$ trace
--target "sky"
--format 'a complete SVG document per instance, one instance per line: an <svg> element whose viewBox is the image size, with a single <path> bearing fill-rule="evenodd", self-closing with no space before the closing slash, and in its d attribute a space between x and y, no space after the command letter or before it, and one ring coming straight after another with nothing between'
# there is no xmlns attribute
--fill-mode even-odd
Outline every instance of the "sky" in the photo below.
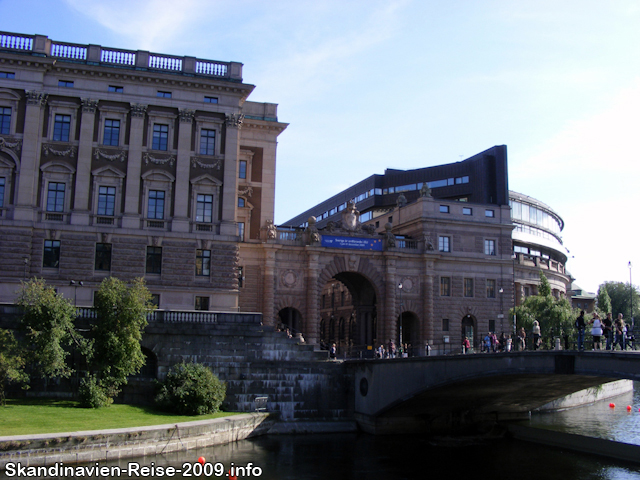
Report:
<svg viewBox="0 0 640 480"><path fill-rule="evenodd" d="M563 243L571 253L567 268L582 288L594 293L604 281L640 282L640 255L636 246L640 233L640 188L640 0L539 0L531 3L514 0L455 1L417 0L232 0L0 0L0 31L45 35L53 40L243 63L243 82L257 86L249 100L278 104L278 120L289 124L278 142L275 223L281 223L372 174L383 174L386 168L413 169L460 161L495 145L508 145L509 188L545 202L564 219Z"/></svg>

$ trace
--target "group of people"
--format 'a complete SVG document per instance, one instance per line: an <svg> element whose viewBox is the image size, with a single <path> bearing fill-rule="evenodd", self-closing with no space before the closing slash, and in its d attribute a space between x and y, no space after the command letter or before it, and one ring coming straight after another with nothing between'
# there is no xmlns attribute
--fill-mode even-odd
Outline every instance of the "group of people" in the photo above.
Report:
<svg viewBox="0 0 640 480"><path fill-rule="evenodd" d="M481 345L481 351L489 353L504 352L511 352L513 349L513 340L510 334L501 333L500 337L497 336L495 332L488 332L486 336L485 336ZM464 337L463 342L463 353L468 353L469 341L467 337Z"/></svg>
<svg viewBox="0 0 640 480"><path fill-rule="evenodd" d="M380 359L389 358L405 358L411 356L412 349L411 344L402 343L397 346L394 341L390 339L387 346L380 344L375 353L376 358Z"/></svg>
<svg viewBox="0 0 640 480"><path fill-rule="evenodd" d="M585 312L581 311L580 316L576 319L575 324L577 331L577 346L579 350L584 350L584 345L585 335L588 325L591 325L591 334L593 338L593 350L602 350L602 340L604 336L606 350L615 350L618 345L622 351L633 347L635 340L633 334L629 330L623 318L623 314L618 314L618 318L614 321L610 312L604 319L600 319L599 313L594 312L591 320L587 321L584 319Z"/></svg>

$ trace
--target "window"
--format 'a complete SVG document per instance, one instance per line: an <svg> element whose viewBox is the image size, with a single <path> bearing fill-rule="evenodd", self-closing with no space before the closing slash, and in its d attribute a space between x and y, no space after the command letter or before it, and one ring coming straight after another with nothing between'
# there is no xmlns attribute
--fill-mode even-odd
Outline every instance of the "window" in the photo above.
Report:
<svg viewBox="0 0 640 480"><path fill-rule="evenodd" d="M59 80L58 83L58 85L59 87L72 88L74 87L74 82L72 81Z"/></svg>
<svg viewBox="0 0 640 480"><path fill-rule="evenodd" d="M103 144L111 146L119 146L120 120L107 119L105 120L104 131Z"/></svg>
<svg viewBox="0 0 640 480"><path fill-rule="evenodd" d="M449 213L450 211L449 206L445 205L440 205L439 209L440 213Z"/></svg>
<svg viewBox="0 0 640 480"><path fill-rule="evenodd" d="M484 243L484 251L485 255L489 255L494 256L496 255L495 246L495 240L485 240Z"/></svg>
<svg viewBox="0 0 640 480"><path fill-rule="evenodd" d="M164 98L172 98L172 93L167 91L157 91L157 97Z"/></svg>
<svg viewBox="0 0 640 480"><path fill-rule="evenodd" d="M200 250L199 248L196 252L196 276L210 276L211 250Z"/></svg>
<svg viewBox="0 0 640 480"><path fill-rule="evenodd" d="M112 245L107 243L96 243L95 256L95 267L94 267L96 271L110 271L111 267L111 257Z"/></svg>
<svg viewBox="0 0 640 480"><path fill-rule="evenodd" d="M195 310L199 310L208 311L209 309L209 297L196 296L195 299Z"/></svg>
<svg viewBox="0 0 640 480"><path fill-rule="evenodd" d="M53 140L56 141L68 142L70 138L70 129L71 119L70 115L56 114L54 120Z"/></svg>
<svg viewBox="0 0 640 480"><path fill-rule="evenodd" d="M168 133L169 129L168 125L160 124L154 124L153 130L152 149L166 151L168 148Z"/></svg>
<svg viewBox="0 0 640 480"><path fill-rule="evenodd" d="M449 331L449 319L442 319L442 331Z"/></svg>
<svg viewBox="0 0 640 480"><path fill-rule="evenodd" d="M196 214L196 222L203 223L212 223L212 214L213 196L211 195L199 194L197 195Z"/></svg>
<svg viewBox="0 0 640 480"><path fill-rule="evenodd" d="M150 190L148 198L148 205L147 218L152 219L157 219L159 220L164 219L165 192L157 190Z"/></svg>
<svg viewBox="0 0 640 480"><path fill-rule="evenodd" d="M115 212L115 206L116 188L112 187L100 186L99 189L97 214L107 216L114 216Z"/></svg>
<svg viewBox="0 0 640 480"><path fill-rule="evenodd" d="M495 332L496 328L495 320L489 320L488 323L489 331L491 332Z"/></svg>
<svg viewBox="0 0 640 480"><path fill-rule="evenodd" d="M493 279L487 279L486 288L487 294L487 298L495 298L496 296L496 281Z"/></svg>
<svg viewBox="0 0 640 480"><path fill-rule="evenodd" d="M123 93L123 87L121 86L108 85L108 92L121 93Z"/></svg>
<svg viewBox="0 0 640 480"><path fill-rule="evenodd" d="M50 182L48 185L48 189L46 209L47 212L64 212L65 187L65 183Z"/></svg>
<svg viewBox="0 0 640 480"><path fill-rule="evenodd" d="M440 282L440 295L443 296L450 296L450 287L451 281L450 277L441 277Z"/></svg>
<svg viewBox="0 0 640 480"><path fill-rule="evenodd" d="M0 72L0 78L14 79L15 77L15 73L13 72Z"/></svg>
<svg viewBox="0 0 640 480"><path fill-rule="evenodd" d="M157 274L161 274L162 252L162 247L147 247L146 262L146 273Z"/></svg>
<svg viewBox="0 0 640 480"><path fill-rule="evenodd" d="M218 99L217 97L205 96L204 98L204 102L207 103L211 103L216 104L218 103Z"/></svg>
<svg viewBox="0 0 640 480"><path fill-rule="evenodd" d="M241 288L244 286L244 267L240 266L238 268L238 287Z"/></svg>
<svg viewBox="0 0 640 480"><path fill-rule="evenodd" d="M494 218L495 216L495 212L496 211L487 209L486 211L485 209L485 217Z"/></svg>
<svg viewBox="0 0 640 480"><path fill-rule="evenodd" d="M151 296L150 303L155 306L158 307L160 306L160 294L151 294Z"/></svg>
<svg viewBox="0 0 640 480"><path fill-rule="evenodd" d="M242 179L246 179L247 177L247 161L245 160L240 160L239 163L239 178Z"/></svg>
<svg viewBox="0 0 640 480"><path fill-rule="evenodd" d="M246 206L246 200L244 198L240 197L238 197L238 207L242 208Z"/></svg>
<svg viewBox="0 0 640 480"><path fill-rule="evenodd" d="M200 154L205 155L215 155L215 130L207 129L202 129L200 139Z"/></svg>
<svg viewBox="0 0 640 480"><path fill-rule="evenodd" d="M240 239L240 241L244 242L245 230L245 223L243 222L238 222L238 235Z"/></svg>
<svg viewBox="0 0 640 480"><path fill-rule="evenodd" d="M60 250L60 241L54 240L44 240L43 264L43 268L59 268Z"/></svg>
<svg viewBox="0 0 640 480"><path fill-rule="evenodd" d="M0 177L0 207L1 209L4 205L4 199L5 183L5 179L4 177Z"/></svg>
<svg viewBox="0 0 640 480"><path fill-rule="evenodd" d="M10 134L11 120L11 108L7 107L0 107L0 134Z"/></svg>
<svg viewBox="0 0 640 480"><path fill-rule="evenodd" d="M462 211L463 215L472 215L472 208L467 207L463 207Z"/></svg>
<svg viewBox="0 0 640 480"><path fill-rule="evenodd" d="M439 243L439 251L442 252L449 252L451 251L450 246L450 237L446 236L439 236L438 245Z"/></svg>
<svg viewBox="0 0 640 480"><path fill-rule="evenodd" d="M464 296L467 297L473 297L474 295L474 280L471 278L465 278L464 281Z"/></svg>

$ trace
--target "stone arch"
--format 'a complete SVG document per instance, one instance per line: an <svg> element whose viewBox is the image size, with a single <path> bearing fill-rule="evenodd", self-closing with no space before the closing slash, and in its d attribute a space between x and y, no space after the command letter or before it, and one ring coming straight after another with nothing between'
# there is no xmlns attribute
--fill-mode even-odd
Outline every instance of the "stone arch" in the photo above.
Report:
<svg viewBox="0 0 640 480"><path fill-rule="evenodd" d="M276 299L275 304L275 312L276 324L285 324L294 329L298 332L301 332L304 324L304 317L301 312L304 312L304 304L300 298L292 295L285 295ZM286 320L289 318L289 314L293 315L293 324L289 324ZM283 318L283 314L287 316L287 318Z"/></svg>
<svg viewBox="0 0 640 480"><path fill-rule="evenodd" d="M398 328L397 337L400 343L413 345L411 347L419 345L420 329L419 317L412 309L405 309L398 315L397 330Z"/></svg>
<svg viewBox="0 0 640 480"><path fill-rule="evenodd" d="M344 256L340 256L336 255L322 270L318 276L316 287L319 300L323 286L333 278L341 273L355 273L360 275L366 279L372 286L377 298L382 298L382 292L384 292L384 280L382 275L375 266L369 261L367 257L360 257L355 263L352 257L348 259Z"/></svg>
<svg viewBox="0 0 640 480"><path fill-rule="evenodd" d="M479 336L477 321L476 317L470 313L467 314L461 318L461 341L466 336L469 340L471 348L479 350L480 343L482 339Z"/></svg>

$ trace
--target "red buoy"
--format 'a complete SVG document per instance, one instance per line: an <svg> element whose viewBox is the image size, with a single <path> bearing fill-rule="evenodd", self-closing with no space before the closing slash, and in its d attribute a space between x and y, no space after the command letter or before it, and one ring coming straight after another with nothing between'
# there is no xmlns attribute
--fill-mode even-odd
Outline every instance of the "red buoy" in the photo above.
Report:
<svg viewBox="0 0 640 480"><path fill-rule="evenodd" d="M632 409L632 408L629 404L627 407L627 411L629 411L629 413Z"/></svg>
<svg viewBox="0 0 640 480"><path fill-rule="evenodd" d="M609 405L610 408L615 408L615 403L611 402Z"/></svg>
<svg viewBox="0 0 640 480"><path fill-rule="evenodd" d="M201 463L199 464L204 465L205 461L205 458L201 456L201 457L198 458L198 463Z"/></svg>

